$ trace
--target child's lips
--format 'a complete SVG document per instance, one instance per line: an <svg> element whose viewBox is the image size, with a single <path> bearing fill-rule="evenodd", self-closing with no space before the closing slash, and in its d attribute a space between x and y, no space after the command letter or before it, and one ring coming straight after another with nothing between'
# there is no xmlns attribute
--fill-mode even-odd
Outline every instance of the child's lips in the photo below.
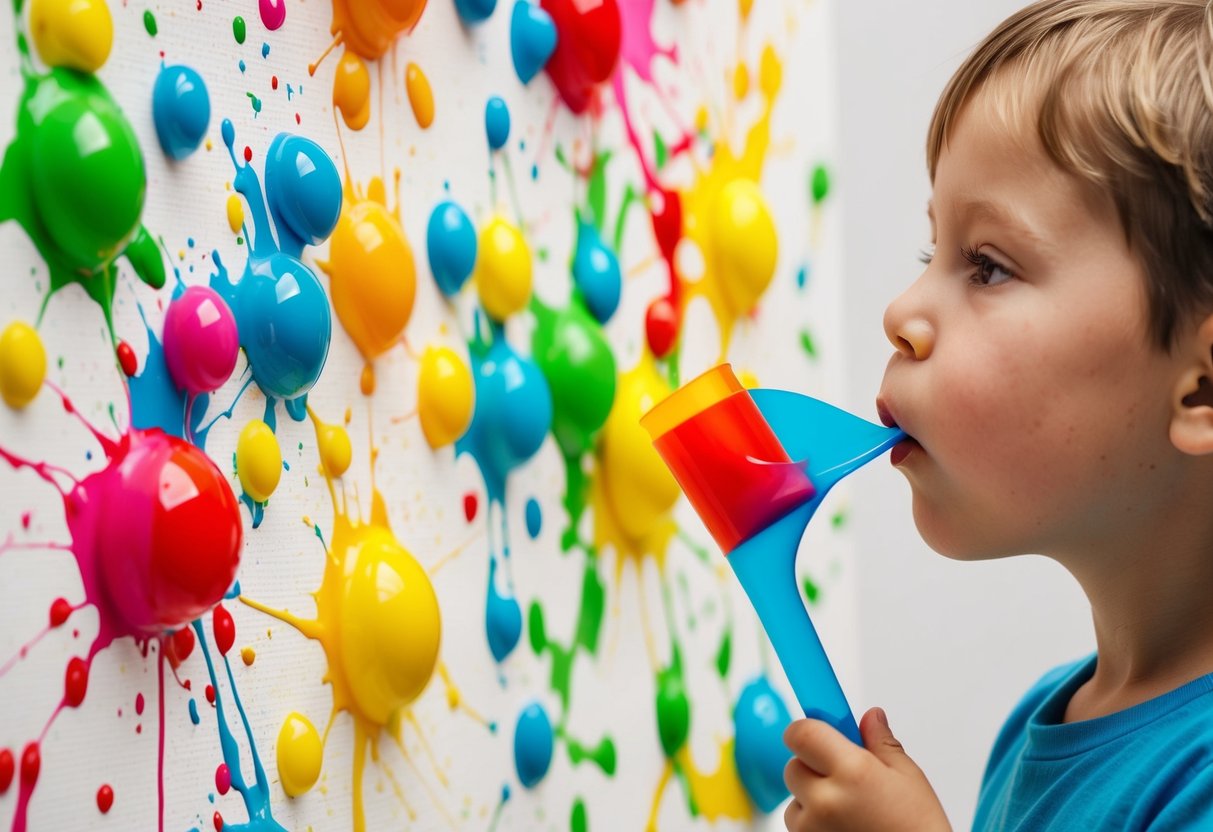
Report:
<svg viewBox="0 0 1213 832"><path fill-rule="evenodd" d="M907 433L906 438L893 447L890 454L890 463L895 466L900 464L916 450L921 450L922 445ZM896 427L906 431L899 423L892 408L882 399L878 399L876 403L878 416L882 424L888 427Z"/></svg>

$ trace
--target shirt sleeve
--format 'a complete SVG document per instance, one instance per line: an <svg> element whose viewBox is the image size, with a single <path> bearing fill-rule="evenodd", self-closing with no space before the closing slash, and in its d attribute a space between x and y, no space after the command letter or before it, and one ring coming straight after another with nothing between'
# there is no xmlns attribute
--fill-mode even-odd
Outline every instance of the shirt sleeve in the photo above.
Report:
<svg viewBox="0 0 1213 832"><path fill-rule="evenodd" d="M1180 786L1173 797L1162 809L1147 828L1148 832L1190 832L1194 830L1213 830L1213 763L1206 763L1203 767L1197 770L1194 775Z"/></svg>

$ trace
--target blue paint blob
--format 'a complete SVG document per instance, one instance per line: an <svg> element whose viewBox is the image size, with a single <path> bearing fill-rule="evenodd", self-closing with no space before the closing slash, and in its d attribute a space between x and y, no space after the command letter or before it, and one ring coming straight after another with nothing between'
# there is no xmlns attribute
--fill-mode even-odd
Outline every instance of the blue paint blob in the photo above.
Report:
<svg viewBox="0 0 1213 832"><path fill-rule="evenodd" d="M197 708L196 701L191 697L188 704L189 716L193 725L200 725L200 718Z"/></svg>
<svg viewBox="0 0 1213 832"><path fill-rule="evenodd" d="M476 24L484 21L491 15L495 8L497 0L455 0L456 11L463 22L468 25Z"/></svg>
<svg viewBox="0 0 1213 832"><path fill-rule="evenodd" d="M326 152L312 140L289 134L279 134L272 142L266 160L266 189L263 197L259 178L251 165L238 163L234 150L235 132L230 119L221 124L222 136L236 170L233 187L246 199L251 223L248 260L239 281L232 283L217 251L211 253L217 270L209 284L225 299L235 316L241 344L249 360L252 377L267 396L266 424L274 425L273 401L283 399L288 413L297 422L306 418L306 396L324 368L331 340L332 321L329 301L314 272L300 260L305 245L318 243L330 236L340 214L343 193L335 165Z"/></svg>
<svg viewBox="0 0 1213 832"><path fill-rule="evenodd" d="M501 149L508 141L510 129L510 113L504 100L499 96L494 95L487 100L485 111L485 127L488 142L491 150L495 151Z"/></svg>
<svg viewBox="0 0 1213 832"><path fill-rule="evenodd" d="M185 159L199 148L208 127L211 110L208 90L201 76L193 69L187 66L177 65L162 68L154 83L152 105L154 126L161 147L167 156L176 160Z"/></svg>
<svg viewBox="0 0 1213 832"><path fill-rule="evenodd" d="M239 69L242 75L246 72L246 65L245 60L241 59L238 64Z"/></svg>
<svg viewBox="0 0 1213 832"><path fill-rule="evenodd" d="M526 0L516 0L511 14L510 39L511 54L514 67L520 81L525 85L537 75L554 52L557 42L557 30L551 15L537 3Z"/></svg>
<svg viewBox="0 0 1213 832"><path fill-rule="evenodd" d="M537 500L533 497L528 500L525 509L525 517L527 530L531 539L536 539L542 530L542 510Z"/></svg>
<svg viewBox="0 0 1213 832"><path fill-rule="evenodd" d="M618 307L621 298L622 278L618 259L614 253L602 240L595 225L581 221L579 225L577 242L572 268L573 276L590 312L599 323L607 323Z"/></svg>
<svg viewBox="0 0 1213 832"><path fill-rule="evenodd" d="M802 289L806 286L808 279L808 272L809 266L804 265L798 270L796 278L798 288Z"/></svg>
<svg viewBox="0 0 1213 832"><path fill-rule="evenodd" d="M431 213L427 227L427 251L432 274L440 290L447 298L456 295L471 274L475 264L477 252L477 238L475 230L466 212L455 202L447 200L438 204Z"/></svg>
<svg viewBox="0 0 1213 832"><path fill-rule="evenodd" d="M485 617L487 637L491 653L499 664L512 653L520 639L522 628L522 618L520 606L512 593L508 595L502 593L497 586L498 559L492 556L490 560Z"/></svg>
<svg viewBox="0 0 1213 832"><path fill-rule="evenodd" d="M783 771L791 755L783 740L783 732L791 722L789 711L781 698L765 677L758 677L746 685L741 693L734 711L735 735L735 762L743 785L757 807L764 813L770 813L790 794L783 780Z"/></svg>
<svg viewBox="0 0 1213 832"><path fill-rule="evenodd" d="M267 58L270 53L270 46L267 41L262 44L261 53L263 58Z"/></svg>
<svg viewBox="0 0 1213 832"><path fill-rule="evenodd" d="M519 779L525 788L531 789L542 780L549 769L553 754L554 738L553 728L549 718L542 706L534 701L524 709L519 716L516 726L514 740L514 758Z"/></svg>

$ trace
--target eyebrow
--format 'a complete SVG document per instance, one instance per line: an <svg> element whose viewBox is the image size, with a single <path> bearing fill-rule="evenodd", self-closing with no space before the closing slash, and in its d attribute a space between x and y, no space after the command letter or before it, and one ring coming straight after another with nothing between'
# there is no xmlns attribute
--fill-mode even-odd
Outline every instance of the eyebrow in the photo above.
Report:
<svg viewBox="0 0 1213 832"><path fill-rule="evenodd" d="M971 220L984 220L1003 227L1031 244L1041 248L1053 248L1051 243L1028 223L1004 206L986 199L964 197L957 201L958 209L962 215ZM936 224L933 200L928 200L927 213L934 231Z"/></svg>

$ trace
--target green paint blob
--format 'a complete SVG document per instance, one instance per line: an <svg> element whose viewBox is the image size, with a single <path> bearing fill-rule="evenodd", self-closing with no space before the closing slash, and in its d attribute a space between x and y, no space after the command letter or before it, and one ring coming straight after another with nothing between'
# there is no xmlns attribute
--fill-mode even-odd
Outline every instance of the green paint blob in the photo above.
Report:
<svg viewBox="0 0 1213 832"><path fill-rule="evenodd" d="M595 763L607 776L614 776L617 765L616 749L613 740L609 737L605 737L595 747L590 748L571 738L564 736L570 759L574 765L578 765L582 762L589 761Z"/></svg>
<svg viewBox="0 0 1213 832"><path fill-rule="evenodd" d="M831 526L836 530L842 530L847 524L848 520L848 516L845 510L840 509L831 516Z"/></svg>
<svg viewBox="0 0 1213 832"><path fill-rule="evenodd" d="M655 166L657 171L661 171L667 163L669 155L668 147L660 132L654 130L655 160Z"/></svg>
<svg viewBox="0 0 1213 832"><path fill-rule="evenodd" d="M657 686L656 705L659 736L664 754L668 758L673 758L686 742L689 735L690 713L690 704L686 693L679 648L675 645L673 652L673 660L670 666L659 671L657 675Z"/></svg>
<svg viewBox="0 0 1213 832"><path fill-rule="evenodd" d="M158 31L157 22L154 15L151 10L146 10L143 15L143 21L145 29L149 35L153 37L157 35Z"/></svg>
<svg viewBox="0 0 1213 832"><path fill-rule="evenodd" d="M828 169L823 165L820 164L814 167L810 177L810 191L813 204L818 205L822 204L829 194L831 189L831 178Z"/></svg>
<svg viewBox="0 0 1213 832"><path fill-rule="evenodd" d="M814 582L810 576L806 575L802 579L802 587L805 598L810 605L814 605L820 600L820 587Z"/></svg>
<svg viewBox="0 0 1213 832"><path fill-rule="evenodd" d="M233 20L232 28L235 39L238 44L244 44L246 37L246 25L244 19L240 16L236 16Z"/></svg>
<svg viewBox="0 0 1213 832"><path fill-rule="evenodd" d="M585 805L581 798L577 798L574 802L571 813L570 822L570 828L571 832L588 832L588 820Z"/></svg>
<svg viewBox="0 0 1213 832"><path fill-rule="evenodd" d="M532 355L546 379L551 390L553 409L552 432L565 455L578 455L592 448L595 435L605 422L615 398L616 378L615 359L601 326L589 313L579 296L575 295L568 306L561 310L551 310L537 301L532 302L536 323L532 338Z"/></svg>
<svg viewBox="0 0 1213 832"><path fill-rule="evenodd" d="M252 108L255 114L259 114L262 109L262 101L254 94L250 92L246 92L246 95L250 100Z"/></svg>
<svg viewBox="0 0 1213 832"><path fill-rule="evenodd" d="M727 677L731 661L732 632L730 628L725 630L716 656L715 665L718 674L722 679Z"/></svg>
<svg viewBox="0 0 1213 832"><path fill-rule="evenodd" d="M156 288L163 286L166 277L163 261L154 240L140 222L146 191L146 173L138 141L128 120L95 76L57 67L43 76L24 69L24 89L18 106L15 138L6 150L0 172L0 222L14 218L23 228L47 264L50 277L50 295L72 282L77 283L101 306L112 338L112 304L117 275L113 260L125 254L141 280Z"/></svg>
<svg viewBox="0 0 1213 832"><path fill-rule="evenodd" d="M816 346L812 335L806 330L802 330L800 334L800 345L802 349L810 358L815 359L818 357Z"/></svg>

